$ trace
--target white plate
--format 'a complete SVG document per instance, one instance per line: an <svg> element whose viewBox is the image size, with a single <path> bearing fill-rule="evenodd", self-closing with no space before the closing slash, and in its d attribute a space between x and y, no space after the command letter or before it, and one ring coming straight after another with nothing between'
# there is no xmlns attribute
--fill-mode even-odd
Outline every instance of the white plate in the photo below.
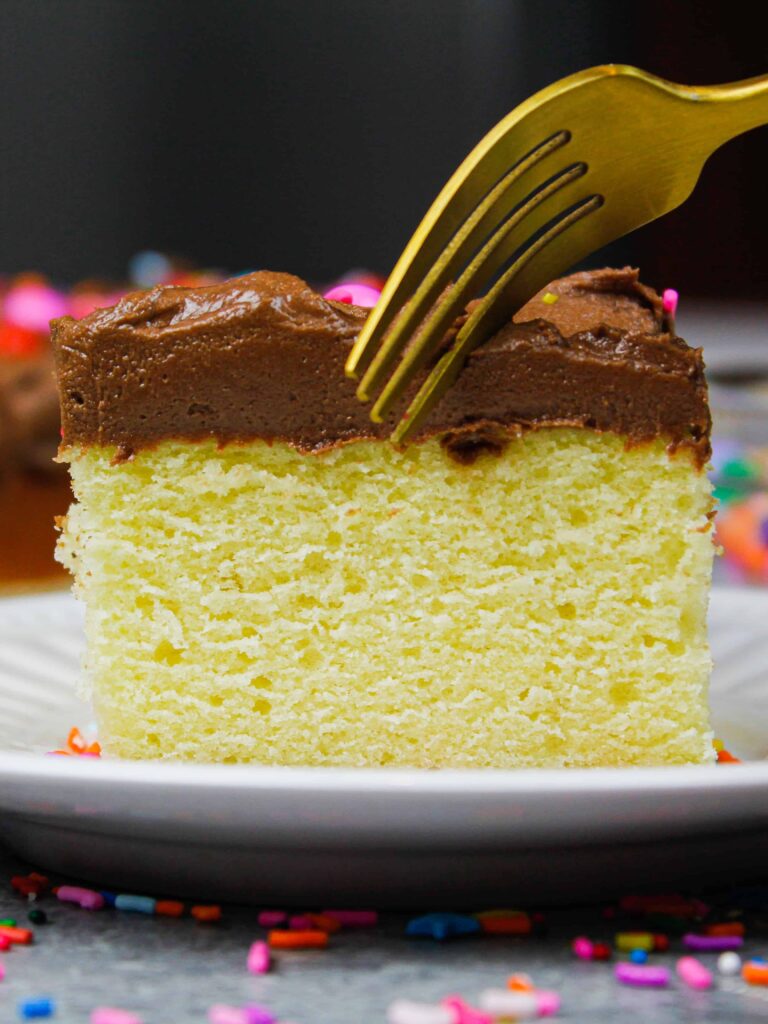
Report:
<svg viewBox="0 0 768 1024"><path fill-rule="evenodd" d="M743 765L684 768L526 771L460 771L289 769L252 766L211 766L46 757L41 755L61 743L72 723L86 726L91 715L74 694L81 640L80 609L68 595L49 595L0 601L0 835L17 854L46 869L111 887L261 903L406 905L436 903L452 906L503 899L546 902L611 896L637 886L697 885L759 876L768 854L768 677L768 591L716 589L712 599L711 634L716 666L711 693L715 730L734 751L751 760Z"/></svg>

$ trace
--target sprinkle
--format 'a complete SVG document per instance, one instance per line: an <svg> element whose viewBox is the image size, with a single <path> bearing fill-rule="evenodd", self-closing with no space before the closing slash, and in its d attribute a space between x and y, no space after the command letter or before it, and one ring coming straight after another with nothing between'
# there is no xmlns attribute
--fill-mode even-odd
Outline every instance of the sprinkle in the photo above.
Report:
<svg viewBox="0 0 768 1024"><path fill-rule="evenodd" d="M115 898L114 905L116 909L121 911L141 913L152 915L155 911L156 899L147 896L127 894L118 894Z"/></svg>
<svg viewBox="0 0 768 1024"><path fill-rule="evenodd" d="M142 1019L133 1013L119 1008L103 1007L98 1007L91 1012L90 1019L90 1024L142 1024Z"/></svg>
<svg viewBox="0 0 768 1024"><path fill-rule="evenodd" d="M217 1004L210 1007L208 1011L208 1021L212 1024L248 1024L244 1010L240 1008L221 1004Z"/></svg>
<svg viewBox="0 0 768 1024"><path fill-rule="evenodd" d="M74 886L60 886L55 890L58 901L75 903L83 909L94 911L102 909L105 905L104 897L100 893L90 889Z"/></svg>
<svg viewBox="0 0 768 1024"><path fill-rule="evenodd" d="M16 919L10 918L7 918L0 920L0 926L9 927L16 927L17 923Z"/></svg>
<svg viewBox="0 0 768 1024"><path fill-rule="evenodd" d="M100 894L104 900L106 906L113 907L115 906L115 902L117 897L116 894L105 890L101 890Z"/></svg>
<svg viewBox="0 0 768 1024"><path fill-rule="evenodd" d="M268 933L268 943L273 948L292 948L296 949L309 948L323 948L327 946L328 940L328 933L321 931L291 931L273 930Z"/></svg>
<svg viewBox="0 0 768 1024"><path fill-rule="evenodd" d="M532 928L532 924L528 915L517 915L510 917L485 917L481 919L481 926L484 933L489 934L514 935L523 935L530 934Z"/></svg>
<svg viewBox="0 0 768 1024"><path fill-rule="evenodd" d="M590 939L584 936L579 936L574 939L571 944L571 950L577 958L585 960L592 960L594 947Z"/></svg>
<svg viewBox="0 0 768 1024"><path fill-rule="evenodd" d="M323 296L326 300L352 304L370 309L377 304L381 293L378 289L362 284L350 283L336 286L327 291Z"/></svg>
<svg viewBox="0 0 768 1024"><path fill-rule="evenodd" d="M641 964L647 963L648 959L648 952L643 949L635 949L630 952L629 958L632 963Z"/></svg>
<svg viewBox="0 0 768 1024"><path fill-rule="evenodd" d="M316 914L310 913L306 915L312 923L313 928L330 933L334 933L338 931L343 927L341 923L338 919L322 914Z"/></svg>
<svg viewBox="0 0 768 1024"><path fill-rule="evenodd" d="M271 961L269 946L264 941L256 941L251 946L247 958L247 969L252 974L263 974L269 971Z"/></svg>
<svg viewBox="0 0 768 1024"><path fill-rule="evenodd" d="M491 988L483 991L479 994L478 1002L481 1009L487 1012L494 1018L503 1017L511 1017L517 1020L529 1020L538 1017L538 1002L536 997L533 993L514 992L504 989Z"/></svg>
<svg viewBox="0 0 768 1024"><path fill-rule="evenodd" d="M551 305L555 304L559 300L559 296L551 292L547 291L542 297L542 301L547 305Z"/></svg>
<svg viewBox="0 0 768 1024"><path fill-rule="evenodd" d="M529 975L521 973L510 975L507 981L507 987L513 991L533 991L535 987L532 980Z"/></svg>
<svg viewBox="0 0 768 1024"><path fill-rule="evenodd" d="M406 1000L396 1000L387 1008L387 1024L455 1024L456 1016L450 1008L432 1004L419 1003Z"/></svg>
<svg viewBox="0 0 768 1024"><path fill-rule="evenodd" d="M623 984L641 987L666 987L669 983L669 972L665 967L632 964L628 963L618 963L614 971L616 979Z"/></svg>
<svg viewBox="0 0 768 1024"><path fill-rule="evenodd" d="M12 944L11 940L7 936L0 934L0 952L4 952L10 948Z"/></svg>
<svg viewBox="0 0 768 1024"><path fill-rule="evenodd" d="M48 920L46 913L40 909L33 909L28 912L28 918L31 923L41 925L46 924Z"/></svg>
<svg viewBox="0 0 768 1024"><path fill-rule="evenodd" d="M19 944L26 945L31 943L33 938L33 932L27 928L0 926L0 936L4 936L9 940L11 944Z"/></svg>
<svg viewBox="0 0 768 1024"><path fill-rule="evenodd" d="M286 913L282 911L262 911L258 914L257 921L260 927L269 928L274 928L284 923L287 917Z"/></svg>
<svg viewBox="0 0 768 1024"><path fill-rule="evenodd" d="M371 910L323 910L322 915L336 920L343 926L349 928L362 928L373 927L378 924L378 912Z"/></svg>
<svg viewBox="0 0 768 1024"><path fill-rule="evenodd" d="M744 924L739 921L730 921L732 922L715 923L707 925L705 929L705 934L711 936L744 936L745 932Z"/></svg>
<svg viewBox="0 0 768 1024"><path fill-rule="evenodd" d="M749 961L743 965L741 973L744 980L753 985L768 985L768 964L764 964L753 961Z"/></svg>
<svg viewBox="0 0 768 1024"><path fill-rule="evenodd" d="M679 300L679 293L674 289L668 288L664 290L662 297L662 307L664 312L673 318L676 312Z"/></svg>
<svg viewBox="0 0 768 1024"><path fill-rule="evenodd" d="M560 1009L560 997L556 992L548 991L524 992L515 992L504 989L487 989L480 993L478 1001L481 1009L488 1012L494 1018L512 1018L516 1020L526 1020L555 1015Z"/></svg>
<svg viewBox="0 0 768 1024"><path fill-rule="evenodd" d="M246 1019L246 1024L276 1024L276 1018L268 1009L261 1005L257 1004L248 1004L242 1008Z"/></svg>
<svg viewBox="0 0 768 1024"><path fill-rule="evenodd" d="M592 959L599 961L606 961L612 959L613 952L610 946L606 943L597 942L593 944L592 955Z"/></svg>
<svg viewBox="0 0 768 1024"><path fill-rule="evenodd" d="M38 997L40 998L27 999L20 1002L17 1006L18 1015L22 1020L26 1020L38 1018L46 1018L52 1016L55 1010L55 1005L52 999L45 997Z"/></svg>
<svg viewBox="0 0 768 1024"><path fill-rule="evenodd" d="M4 979L5 975L5 968L2 962L0 962L0 981Z"/></svg>
<svg viewBox="0 0 768 1024"><path fill-rule="evenodd" d="M450 1009L454 1012L454 1024L493 1024L493 1018L487 1014L476 1010L467 1004L457 996L451 996L441 1000L441 1005Z"/></svg>
<svg viewBox="0 0 768 1024"><path fill-rule="evenodd" d="M683 936L683 945L688 949L696 951L717 951L734 950L743 947L744 938L740 936L703 936L691 933L688 933Z"/></svg>
<svg viewBox="0 0 768 1024"><path fill-rule="evenodd" d="M654 946L654 937L652 933L636 932L628 932L615 934L615 945L618 950L629 952L636 949L642 949L648 951L653 950Z"/></svg>
<svg viewBox="0 0 768 1024"><path fill-rule="evenodd" d="M481 929L481 924L476 918L466 915L450 913L431 913L418 918L411 919L406 926L406 935L410 937L430 937L438 941L444 941L450 938L478 933Z"/></svg>
<svg viewBox="0 0 768 1024"><path fill-rule="evenodd" d="M180 917L183 915L185 907L182 902L170 900L158 900L155 905L154 913L159 916Z"/></svg>
<svg viewBox="0 0 768 1024"><path fill-rule="evenodd" d="M197 905L190 908L190 913L199 923L209 923L218 922L223 917L220 905Z"/></svg>
<svg viewBox="0 0 768 1024"><path fill-rule="evenodd" d="M686 985L693 989L700 990L705 990L712 987L712 974L700 961L693 957L687 956L679 959L676 965L676 973Z"/></svg>
<svg viewBox="0 0 768 1024"><path fill-rule="evenodd" d="M742 964L740 956L736 952L729 951L721 954L717 961L717 967L719 972L725 975L733 976L739 974L741 970Z"/></svg>
<svg viewBox="0 0 768 1024"><path fill-rule="evenodd" d="M312 930L313 926L313 922L309 916L305 914L289 916L288 924L289 930L302 931Z"/></svg>
<svg viewBox="0 0 768 1024"><path fill-rule="evenodd" d="M11 886L21 895L40 894L48 888L49 884L48 879L43 876L33 873L28 876L13 876L11 879Z"/></svg>
<svg viewBox="0 0 768 1024"><path fill-rule="evenodd" d="M659 952L663 952L669 950L670 942L667 935L656 933L653 935L654 943L653 950Z"/></svg>

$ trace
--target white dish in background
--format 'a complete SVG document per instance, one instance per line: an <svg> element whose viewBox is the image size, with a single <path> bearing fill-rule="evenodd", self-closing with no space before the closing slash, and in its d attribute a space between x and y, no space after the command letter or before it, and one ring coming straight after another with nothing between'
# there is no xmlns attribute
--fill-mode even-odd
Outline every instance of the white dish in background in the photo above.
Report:
<svg viewBox="0 0 768 1024"><path fill-rule="evenodd" d="M258 903L303 905L325 903L453 907L498 901L551 902L608 898L637 887L695 886L760 877L768 851L768 621L768 591L723 589L712 592L711 633L716 668L711 689L715 730L733 751L750 760L742 766L536 771L466 771L287 769L253 766L195 765L45 757L44 752L61 744L72 724L88 725L89 709L74 696L82 631L80 610L69 595L46 595L0 601L0 836L14 852L44 869L110 887Z"/></svg>

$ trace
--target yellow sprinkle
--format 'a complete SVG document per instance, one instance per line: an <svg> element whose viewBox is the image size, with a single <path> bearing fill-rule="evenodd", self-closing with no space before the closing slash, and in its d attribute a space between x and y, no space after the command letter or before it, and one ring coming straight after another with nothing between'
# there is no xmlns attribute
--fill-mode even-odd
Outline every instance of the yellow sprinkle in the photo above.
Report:
<svg viewBox="0 0 768 1024"><path fill-rule="evenodd" d="M712 740L712 744L716 752L721 752L724 748L724 744L722 740L716 738Z"/></svg>
<svg viewBox="0 0 768 1024"><path fill-rule="evenodd" d="M653 950L654 946L654 936L650 933L633 932L631 933L619 933L615 935L615 945L618 950L623 951L631 951L635 949L643 949L647 951Z"/></svg>
<svg viewBox="0 0 768 1024"><path fill-rule="evenodd" d="M559 298L559 296L548 291L542 296L542 301L547 304L553 304L557 302Z"/></svg>

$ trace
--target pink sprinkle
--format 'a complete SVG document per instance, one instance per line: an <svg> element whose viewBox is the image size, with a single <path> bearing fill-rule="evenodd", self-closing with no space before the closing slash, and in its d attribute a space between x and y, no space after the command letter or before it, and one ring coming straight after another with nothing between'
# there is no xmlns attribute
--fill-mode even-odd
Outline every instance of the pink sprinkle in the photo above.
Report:
<svg viewBox="0 0 768 1024"><path fill-rule="evenodd" d="M288 924L289 930L301 931L314 930L315 926L313 921L308 917L304 915L294 915L289 918Z"/></svg>
<svg viewBox="0 0 768 1024"><path fill-rule="evenodd" d="M538 1002L538 1015L541 1017L547 1017L556 1015L559 1011L561 1007L561 999L558 993L550 990L536 990L535 994Z"/></svg>
<svg viewBox="0 0 768 1024"><path fill-rule="evenodd" d="M262 941L256 941L251 945L247 959L247 968L250 973L255 974L262 974L267 973L270 967L270 952L268 944Z"/></svg>
<svg viewBox="0 0 768 1024"><path fill-rule="evenodd" d="M82 909L97 910L104 908L105 901L101 894L93 890L74 886L60 886L57 890L56 895L60 901L78 904Z"/></svg>
<svg viewBox="0 0 768 1024"><path fill-rule="evenodd" d="M585 960L591 960L593 957L593 943L587 937L579 936L573 940L571 945L572 951L576 957Z"/></svg>
<svg viewBox="0 0 768 1024"><path fill-rule="evenodd" d="M257 921L260 926L266 928L273 928L285 923L287 915L282 911L263 911L258 914Z"/></svg>
<svg viewBox="0 0 768 1024"><path fill-rule="evenodd" d="M679 300L679 294L675 289L669 288L664 290L662 297L662 308L664 312L671 316L674 316L676 312Z"/></svg>
<svg viewBox="0 0 768 1024"><path fill-rule="evenodd" d="M11 322L32 331L47 333L50 320L60 317L68 312L67 302L64 296L46 284L35 282L25 282L16 286L6 295L4 307L5 318Z"/></svg>
<svg viewBox="0 0 768 1024"><path fill-rule="evenodd" d="M634 986L651 987L667 987L670 979L669 972L665 967L641 965L623 962L617 964L615 968L615 977L621 983Z"/></svg>
<svg viewBox="0 0 768 1024"><path fill-rule="evenodd" d="M2 981L5 976L5 968L1 961L0 963L0 981L1 979Z"/></svg>
<svg viewBox="0 0 768 1024"><path fill-rule="evenodd" d="M215 1004L208 1009L208 1018L209 1024L249 1024L245 1011L239 1008L222 1004Z"/></svg>
<svg viewBox="0 0 768 1024"><path fill-rule="evenodd" d="M743 946L744 940L742 936L704 936L693 933L688 933L683 936L683 945L688 949L696 951L725 951L738 949Z"/></svg>
<svg viewBox="0 0 768 1024"><path fill-rule="evenodd" d="M712 987L712 974L700 961L693 957L682 957L677 962L676 967L676 971L679 977L691 988L699 990L704 990Z"/></svg>
<svg viewBox="0 0 768 1024"><path fill-rule="evenodd" d="M256 1004L248 1004L243 1009L247 1024L277 1024L277 1020L273 1014L263 1006Z"/></svg>
<svg viewBox="0 0 768 1024"><path fill-rule="evenodd" d="M355 283L349 283L336 286L327 291L323 297L328 300L351 304L367 308L371 308L377 304L381 293L378 289L366 285Z"/></svg>
<svg viewBox="0 0 768 1024"><path fill-rule="evenodd" d="M336 919L345 927L352 928L358 928L375 927L378 923L378 912L370 910L323 910L322 915Z"/></svg>
<svg viewBox="0 0 768 1024"><path fill-rule="evenodd" d="M450 1009L455 1013L455 1024L494 1024L494 1019L489 1015L473 1008L467 1004L458 996L445 997L439 1004Z"/></svg>
<svg viewBox="0 0 768 1024"><path fill-rule="evenodd" d="M90 1024L142 1024L142 1019L131 1012L122 1009L106 1007L98 1007L91 1012L90 1019Z"/></svg>

